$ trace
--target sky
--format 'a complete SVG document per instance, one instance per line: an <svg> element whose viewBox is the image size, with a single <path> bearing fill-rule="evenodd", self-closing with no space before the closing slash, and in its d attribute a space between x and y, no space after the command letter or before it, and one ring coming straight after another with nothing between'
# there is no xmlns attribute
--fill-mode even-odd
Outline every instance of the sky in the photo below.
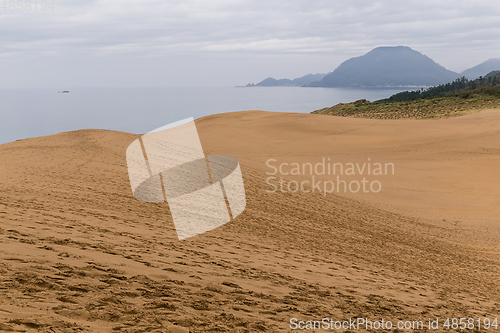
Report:
<svg viewBox="0 0 500 333"><path fill-rule="evenodd" d="M78 0L37 0L37 9L33 0L0 1L0 88L139 87L179 87L232 86L258 82L268 77L293 79L310 73L329 73L350 57L363 55L375 47L405 45L426 55L448 69L459 72L476 65L490 58L500 58L500 2L496 0L392 1L278 0Z"/></svg>

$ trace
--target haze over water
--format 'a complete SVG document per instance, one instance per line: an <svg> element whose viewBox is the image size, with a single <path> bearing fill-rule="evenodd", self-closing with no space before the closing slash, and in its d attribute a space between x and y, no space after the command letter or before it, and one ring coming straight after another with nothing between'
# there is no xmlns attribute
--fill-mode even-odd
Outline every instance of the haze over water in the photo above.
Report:
<svg viewBox="0 0 500 333"><path fill-rule="evenodd" d="M343 102L351 102L363 98L372 101L384 98L409 88L373 88L369 89L337 88L267 87L212 87L210 88L74 88L67 94L63 94L53 89L0 89L1 114L0 131L0 144L22 139L81 129L106 129L137 133L143 133L172 122L189 117L197 118L211 114L247 110L258 110L306 113Z"/></svg>

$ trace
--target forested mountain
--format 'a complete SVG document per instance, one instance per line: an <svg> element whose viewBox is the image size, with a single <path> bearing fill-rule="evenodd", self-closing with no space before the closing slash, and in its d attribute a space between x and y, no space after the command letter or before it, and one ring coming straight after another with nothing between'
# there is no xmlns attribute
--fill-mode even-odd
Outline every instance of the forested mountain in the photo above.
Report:
<svg viewBox="0 0 500 333"><path fill-rule="evenodd" d="M388 87L411 86L433 86L451 81L460 76L457 73L450 71L436 63L428 57L405 46L398 46L394 47L379 47L374 49L362 56L352 58L347 60L331 73L327 75L320 81L311 83L310 86L323 87Z"/></svg>
<svg viewBox="0 0 500 333"><path fill-rule="evenodd" d="M461 73L461 76L465 76L467 78L471 80L479 78L480 76L484 76L488 73L492 72L493 71L500 70L500 58L492 58L478 65L466 70Z"/></svg>
<svg viewBox="0 0 500 333"><path fill-rule="evenodd" d="M496 94L499 90L498 86L500 83L500 71L493 71L485 76L474 80L468 80L465 76L457 79L455 81L445 84L439 85L435 87L413 91L406 91L392 95L390 98L381 101L392 102L410 101L413 100L437 97L441 97L452 94L458 94L462 97L466 98L475 93ZM495 89L486 89L491 87L495 87Z"/></svg>

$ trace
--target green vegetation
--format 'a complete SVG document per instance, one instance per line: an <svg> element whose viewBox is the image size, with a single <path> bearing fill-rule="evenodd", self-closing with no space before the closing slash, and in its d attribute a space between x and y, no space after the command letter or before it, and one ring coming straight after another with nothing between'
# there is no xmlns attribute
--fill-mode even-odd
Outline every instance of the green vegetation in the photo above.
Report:
<svg viewBox="0 0 500 333"><path fill-rule="evenodd" d="M461 93L465 91L469 91L484 87L491 87L500 84L500 76L497 70L485 76L472 81L469 80L465 77L461 77L450 83L439 85L435 87L431 87L425 90L424 89L413 91L406 91L393 95L387 99L381 101L392 102L397 102L431 98L436 97L441 97L455 93Z"/></svg>
<svg viewBox="0 0 500 333"><path fill-rule="evenodd" d="M447 84L411 92L406 91L392 96L388 99L370 102L365 99L350 103L340 103L332 107L314 111L313 114L325 114L337 116L366 118L389 119L423 119L458 116L483 109L494 108L500 108L500 73L489 73L485 78L469 81L464 77Z"/></svg>

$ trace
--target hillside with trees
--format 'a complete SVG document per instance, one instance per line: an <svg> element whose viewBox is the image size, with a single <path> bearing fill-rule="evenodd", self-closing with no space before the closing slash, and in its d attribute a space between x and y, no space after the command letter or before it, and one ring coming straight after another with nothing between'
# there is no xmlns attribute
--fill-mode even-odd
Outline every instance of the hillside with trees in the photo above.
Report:
<svg viewBox="0 0 500 333"><path fill-rule="evenodd" d="M493 71L500 70L500 58L493 58L466 70L461 73L460 75L472 80L475 79L479 78L481 76L486 76L486 74L491 72Z"/></svg>
<svg viewBox="0 0 500 333"><path fill-rule="evenodd" d="M385 119L419 119L458 116L482 109L493 108L500 108L500 71L494 71L483 77L471 81L464 77L455 80L449 83L426 89L421 89L413 91L407 91L396 94L386 99L372 102L363 99L350 103L340 103L334 106L311 112L315 114L325 114L337 116Z"/></svg>

